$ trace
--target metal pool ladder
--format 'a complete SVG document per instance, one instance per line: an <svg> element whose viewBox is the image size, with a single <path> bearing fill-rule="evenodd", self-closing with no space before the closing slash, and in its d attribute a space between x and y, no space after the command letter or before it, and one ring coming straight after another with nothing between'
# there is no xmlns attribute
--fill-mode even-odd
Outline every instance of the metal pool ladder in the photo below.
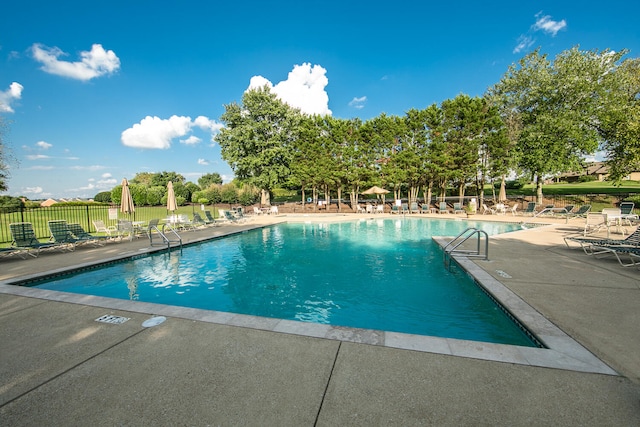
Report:
<svg viewBox="0 0 640 427"><path fill-rule="evenodd" d="M182 240L179 234L168 224L163 224L161 230L158 226L159 220L157 219L149 220L148 234L150 242L150 246L156 246L159 244L154 244L153 237L155 235L160 236L162 241L160 244L162 245L166 244L169 254L171 250L171 243L178 243L181 253L182 251ZM174 241L166 234L170 232L170 236L175 237Z"/></svg>
<svg viewBox="0 0 640 427"><path fill-rule="evenodd" d="M468 257L477 257L485 259L483 260L488 260L488 248L489 238L487 233L483 230L478 229L474 227L469 227L463 231L446 244L443 249L443 259L444 263L447 268L450 266L451 258L451 254L463 254ZM459 249L460 246L474 236L477 240L476 250L463 249ZM481 246L482 237L484 237L484 251L482 251L482 244Z"/></svg>

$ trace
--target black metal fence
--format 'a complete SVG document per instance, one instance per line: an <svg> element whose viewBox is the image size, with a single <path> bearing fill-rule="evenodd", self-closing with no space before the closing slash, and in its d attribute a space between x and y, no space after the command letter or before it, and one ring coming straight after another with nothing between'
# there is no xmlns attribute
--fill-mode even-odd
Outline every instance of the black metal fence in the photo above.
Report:
<svg viewBox="0 0 640 427"><path fill-rule="evenodd" d="M163 207L137 207L134 213L128 215L119 212L119 206L97 205L53 205L55 206L30 208L26 207L18 208L0 208L0 245L5 246L12 241L9 223L26 222L32 223L37 237L41 239L47 239L51 236L48 227L48 220L65 220L70 223L78 223L86 230L90 232L96 232L92 221L101 220L108 225L115 225L118 219L125 219L133 221L147 221L154 218L165 218L169 212ZM190 213L194 210L194 206L183 206L175 213Z"/></svg>

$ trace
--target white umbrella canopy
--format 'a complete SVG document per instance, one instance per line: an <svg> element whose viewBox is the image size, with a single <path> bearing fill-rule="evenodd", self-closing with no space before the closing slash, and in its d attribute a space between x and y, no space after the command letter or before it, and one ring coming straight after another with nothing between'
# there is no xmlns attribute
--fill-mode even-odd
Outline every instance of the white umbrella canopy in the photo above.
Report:
<svg viewBox="0 0 640 427"><path fill-rule="evenodd" d="M173 212L177 210L177 203L174 190L173 185L171 181L169 181L167 185L167 210Z"/></svg>
<svg viewBox="0 0 640 427"><path fill-rule="evenodd" d="M387 190L379 187L378 186L374 186L368 189L361 193L366 195L373 194L386 194L390 192L390 191Z"/></svg>
<svg viewBox="0 0 640 427"><path fill-rule="evenodd" d="M129 214L134 212L135 208L129 186L128 182L126 178L124 178L121 185L122 185L121 201L120 210L122 213Z"/></svg>

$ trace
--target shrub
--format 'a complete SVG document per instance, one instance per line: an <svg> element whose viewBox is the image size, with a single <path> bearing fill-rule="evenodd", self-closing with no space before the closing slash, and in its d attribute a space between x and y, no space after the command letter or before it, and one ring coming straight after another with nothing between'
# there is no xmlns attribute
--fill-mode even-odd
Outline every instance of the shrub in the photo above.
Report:
<svg viewBox="0 0 640 427"><path fill-rule="evenodd" d="M0 208L4 212L14 212L19 210L24 204L20 198L8 196L0 196Z"/></svg>
<svg viewBox="0 0 640 427"><path fill-rule="evenodd" d="M523 188L526 183L524 180L512 180L510 181L506 181L505 184L505 188L508 189L519 190Z"/></svg>
<svg viewBox="0 0 640 427"><path fill-rule="evenodd" d="M590 182L597 181L597 177L594 175L582 175L578 178L578 182L584 183L582 182Z"/></svg>
<svg viewBox="0 0 640 427"><path fill-rule="evenodd" d="M106 192L101 192L95 195L94 197L94 201L99 202L106 203L110 203L111 201L111 192L108 192L104 191Z"/></svg>

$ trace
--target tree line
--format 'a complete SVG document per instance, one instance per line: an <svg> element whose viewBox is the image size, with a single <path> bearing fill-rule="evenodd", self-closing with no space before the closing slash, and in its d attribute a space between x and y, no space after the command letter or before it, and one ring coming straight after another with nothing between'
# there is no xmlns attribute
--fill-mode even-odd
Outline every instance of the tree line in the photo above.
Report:
<svg viewBox="0 0 640 427"><path fill-rule="evenodd" d="M416 201L421 190L427 203L434 194L442 198L448 188L455 188L461 198L469 188L481 200L485 183L503 181L512 172L536 183L538 200L542 200L542 183L546 177L580 168L586 156L600 149L606 151L612 179L619 180L632 171L640 169L640 61L636 58L622 60L627 51L583 51L575 47L561 53L552 60L537 50L510 66L500 81L488 89L481 98L462 94L420 110L411 108L403 117L383 114L367 121L306 115L277 99L267 86L245 92L240 103L227 104L220 120L226 125L215 138L220 145L223 159L228 162L238 179L261 190L261 204L269 205L271 191L278 187L301 188L303 203L308 191L315 200L321 191L327 198L333 193L339 199L347 192L353 205L362 190L374 183L392 190L396 199L405 194L410 201Z"/></svg>
<svg viewBox="0 0 640 427"><path fill-rule="evenodd" d="M245 205L250 205L256 202L258 191L250 185L244 185L239 182L224 184L219 173L211 173L205 174L198 179L198 184L187 181L180 173L163 171L158 173L145 172L136 174L129 182L129 186L135 206L147 206L167 205L167 185L170 180L173 186L177 204L181 206L189 202L205 204L227 203L231 204L238 203ZM121 204L122 185L118 184L109 191L99 193L95 195L94 201L106 203Z"/></svg>

